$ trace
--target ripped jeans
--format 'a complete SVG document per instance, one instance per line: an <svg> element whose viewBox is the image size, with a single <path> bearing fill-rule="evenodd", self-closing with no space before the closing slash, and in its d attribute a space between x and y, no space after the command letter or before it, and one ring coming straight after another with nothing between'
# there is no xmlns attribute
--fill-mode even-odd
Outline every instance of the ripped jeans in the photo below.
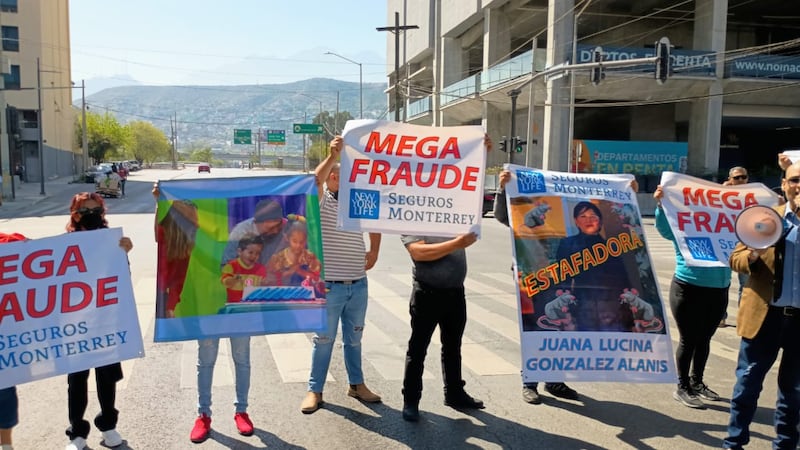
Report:
<svg viewBox="0 0 800 450"><path fill-rule="evenodd" d="M308 387L309 392L322 393L329 367L334 343L340 318L341 318L344 361L347 373L349 384L363 384L363 377L361 355L361 340L364 328L368 297L368 288L367 277L349 283L325 281L326 288L327 330L316 334L313 339L312 364Z"/></svg>

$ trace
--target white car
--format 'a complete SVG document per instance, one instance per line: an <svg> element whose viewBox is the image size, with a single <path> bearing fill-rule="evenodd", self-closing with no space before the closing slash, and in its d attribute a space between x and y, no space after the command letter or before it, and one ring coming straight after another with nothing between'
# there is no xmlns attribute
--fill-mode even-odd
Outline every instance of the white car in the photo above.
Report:
<svg viewBox="0 0 800 450"><path fill-rule="evenodd" d="M141 167L138 161L134 160L130 160L126 161L122 161L127 164L127 167L129 171L134 172L132 171L137 171L141 169Z"/></svg>
<svg viewBox="0 0 800 450"><path fill-rule="evenodd" d="M85 183L94 183L99 180L103 178L108 174L112 172L112 167L111 163L102 163L88 169L85 173Z"/></svg>

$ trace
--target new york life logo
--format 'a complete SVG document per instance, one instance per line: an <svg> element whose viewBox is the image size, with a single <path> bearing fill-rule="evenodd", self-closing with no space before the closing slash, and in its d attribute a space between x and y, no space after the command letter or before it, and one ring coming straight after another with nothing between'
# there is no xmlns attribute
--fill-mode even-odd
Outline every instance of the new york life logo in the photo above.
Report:
<svg viewBox="0 0 800 450"><path fill-rule="evenodd" d="M707 237L686 237L685 240L687 246L693 258L697 260L708 261L716 261L717 259L711 239Z"/></svg>
<svg viewBox="0 0 800 450"><path fill-rule="evenodd" d="M534 171L523 171L521 170L516 172L518 193L522 194L541 193L546 192L546 187L544 177L542 173Z"/></svg>
<svg viewBox="0 0 800 450"><path fill-rule="evenodd" d="M349 214L349 218L360 219L379 219L379 208L380 202L379 191L359 189L351 189L349 201L350 203Z"/></svg>

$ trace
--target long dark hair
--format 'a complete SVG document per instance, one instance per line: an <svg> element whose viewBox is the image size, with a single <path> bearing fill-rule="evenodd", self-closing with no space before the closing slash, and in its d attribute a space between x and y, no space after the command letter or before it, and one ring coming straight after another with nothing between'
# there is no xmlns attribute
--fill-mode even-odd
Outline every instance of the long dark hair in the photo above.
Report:
<svg viewBox="0 0 800 450"><path fill-rule="evenodd" d="M102 196L96 193L83 192L75 194L72 199L70 205L70 218L65 230L68 232L82 231L79 224L80 216L81 216L77 211L81 208L85 202L91 199L98 203L103 209L102 218L103 216L103 228L107 228L108 224L105 215L106 208L104 200Z"/></svg>

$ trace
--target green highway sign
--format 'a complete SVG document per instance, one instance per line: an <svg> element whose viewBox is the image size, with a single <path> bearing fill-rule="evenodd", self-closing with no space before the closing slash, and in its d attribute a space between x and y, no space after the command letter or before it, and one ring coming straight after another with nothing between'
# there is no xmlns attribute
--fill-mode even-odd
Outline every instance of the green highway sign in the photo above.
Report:
<svg viewBox="0 0 800 450"><path fill-rule="evenodd" d="M234 144L252 144L251 129L234 129Z"/></svg>
<svg viewBox="0 0 800 450"><path fill-rule="evenodd" d="M273 145L285 145L286 141L285 136L285 130L267 130L266 140L268 144Z"/></svg>
<svg viewBox="0 0 800 450"><path fill-rule="evenodd" d="M302 124L294 123L293 126L293 132L296 134L323 134L323 128L322 124Z"/></svg>

